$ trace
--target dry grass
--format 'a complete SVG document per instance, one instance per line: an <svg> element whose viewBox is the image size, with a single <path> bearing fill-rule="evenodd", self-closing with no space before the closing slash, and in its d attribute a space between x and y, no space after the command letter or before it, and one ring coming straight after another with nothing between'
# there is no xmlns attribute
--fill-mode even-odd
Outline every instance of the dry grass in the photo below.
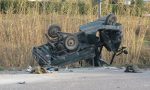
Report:
<svg viewBox="0 0 150 90"><path fill-rule="evenodd" d="M46 33L47 27L51 24L59 24L64 32L72 32L70 33L76 32L79 30L79 26L86 23L97 19L97 15L90 15L92 14L86 15L71 15L69 14L63 15L57 13L43 14L45 13L40 14L36 11L36 7L35 9L32 9L29 13L25 14L13 14L11 11L6 14L0 14L0 62L0 66L11 67L25 67L28 65L33 65L34 63L31 52L33 46L37 46L46 42L46 40L44 36L44 33ZM141 51L144 53L142 50L143 41L145 36L145 34L148 29L148 25L150 25L150 19L145 17L138 17L126 15L127 16L119 16L118 14L118 21L123 24L124 28L124 35L123 46L127 46L129 53L128 55L122 55L118 57L117 58L116 64L126 64L130 63L135 64L150 64L149 57L147 57L149 58L143 61L147 63L145 63L140 59L141 55ZM103 55L105 59L110 59L110 53L109 53L105 51L104 50ZM136 31L140 32L137 36L135 33ZM104 12L108 13L110 11L108 10Z"/></svg>

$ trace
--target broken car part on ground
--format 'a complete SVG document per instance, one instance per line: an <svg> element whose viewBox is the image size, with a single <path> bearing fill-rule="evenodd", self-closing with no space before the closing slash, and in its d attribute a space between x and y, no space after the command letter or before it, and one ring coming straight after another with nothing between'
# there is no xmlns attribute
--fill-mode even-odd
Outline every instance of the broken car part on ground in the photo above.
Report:
<svg viewBox="0 0 150 90"><path fill-rule="evenodd" d="M113 63L114 57L119 55L123 53L127 54L127 51L124 49L127 47L119 47L121 46L122 38L122 25L119 23L117 23L117 19L115 15L114 14L110 14L97 20L93 22L88 23L84 25L81 25L79 29L79 32L71 34L72 33L68 33L62 32L60 27L56 25L51 25L48 30L48 32L49 33L45 34L48 40L48 41L46 44L36 47L33 48L32 52L33 56L40 66L42 67L61 66L73 63L78 61L85 60L89 63L94 65L97 66L105 64L111 65ZM111 61L110 59L110 63L106 63L102 58L101 54L103 49L104 46L109 52L113 52L113 55Z"/></svg>

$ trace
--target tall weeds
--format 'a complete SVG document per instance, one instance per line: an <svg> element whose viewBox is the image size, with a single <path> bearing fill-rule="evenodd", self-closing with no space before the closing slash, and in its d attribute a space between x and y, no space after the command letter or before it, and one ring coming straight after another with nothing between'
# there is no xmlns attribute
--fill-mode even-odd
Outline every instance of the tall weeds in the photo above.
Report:
<svg viewBox="0 0 150 90"><path fill-rule="evenodd" d="M78 2L78 1L74 0L74 2L62 2L61 5L60 11L58 12L53 8L49 8L55 11L49 13L49 9L48 11L43 11L39 13L39 10L38 5L40 4L35 4L35 6L31 8L26 8L28 7L24 4L26 1L19 2L21 6L18 7L22 7L16 11L18 13L14 13L13 6L12 7L8 9L6 13L1 12L0 17L0 66L11 67L25 67L28 65L34 65L34 61L32 57L31 51L33 46L37 46L42 44L46 42L46 38L44 37L44 33L47 33L47 29L49 25L54 24L59 24L64 32L68 32L73 33L78 31L80 25L93 21L97 19L97 5L93 6L90 1L91 0L87 1L88 5L87 12L83 12L86 14L83 14L82 9L84 8L78 7L79 4L73 4ZM124 32L123 46L126 46L130 54L126 55L122 55L116 58L117 59L116 64L126 64L130 63L135 64L143 64L141 59L138 59L141 57L141 53L144 39L146 31L147 31L150 24L149 18L144 17L132 16L130 14L123 15L117 14L118 20L119 22L123 24L124 28L123 32ZM105 15L111 12L111 7L110 5L106 3L106 5L103 5L103 15ZM110 59L110 55L111 54L104 50L103 55L106 60ZM149 58L143 62L148 62L145 64L150 64ZM119 10L120 13L125 12L127 11L123 11ZM136 31L140 32L137 35ZM83 4L81 1L80 4ZM130 8L129 10L129 14L130 13ZM121 5L119 6L123 8Z"/></svg>

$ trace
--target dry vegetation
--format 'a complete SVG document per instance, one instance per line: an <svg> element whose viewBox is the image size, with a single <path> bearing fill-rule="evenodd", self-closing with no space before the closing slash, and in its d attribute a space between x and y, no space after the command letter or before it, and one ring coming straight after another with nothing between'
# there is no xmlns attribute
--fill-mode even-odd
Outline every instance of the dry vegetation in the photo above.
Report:
<svg viewBox="0 0 150 90"><path fill-rule="evenodd" d="M93 9L92 5L91 5L90 9L86 15L81 15L78 13L78 9L77 7L74 11L71 5L73 4L68 3L69 9L69 10L65 11L65 8L62 8L61 13L55 12L46 14L45 12L39 14L37 9L36 7L28 10L28 13L21 13L25 11L23 10L25 9L21 9L19 14L13 14L12 10L7 11L7 14L0 13L0 18L0 66L9 67L25 67L28 65L33 65L34 63L31 52L33 46L37 46L41 44L46 42L44 35L46 32L47 27L52 24L58 24L61 26L63 31L68 32L76 32L79 30L79 26L86 23L97 19L97 14L91 14L91 12L97 7L96 5ZM123 64L121 65L132 63L132 64L143 65L150 65L150 59L149 52L150 50L145 47L143 49L143 43L146 32L148 30L150 23L150 18L146 17L144 17L132 16L127 13L131 13L130 9L126 11L118 11L121 12L126 12L126 15L117 15L118 19L119 22L123 24L124 28L124 38L123 43L122 45L127 47L130 54L126 55L122 55L116 58L117 59L116 64ZM108 4L103 6L103 15L105 15L111 11L111 7ZM111 54L104 50L103 54L104 58L109 59ZM72 11L76 12L76 14L71 14ZM63 14L64 11L68 13ZM23 3L25 2L21 2L19 3Z"/></svg>

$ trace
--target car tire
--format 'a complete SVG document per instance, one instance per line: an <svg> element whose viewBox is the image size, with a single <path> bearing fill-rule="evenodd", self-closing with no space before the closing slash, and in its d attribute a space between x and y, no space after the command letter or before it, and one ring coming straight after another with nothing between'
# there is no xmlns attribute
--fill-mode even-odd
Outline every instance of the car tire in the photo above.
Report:
<svg viewBox="0 0 150 90"><path fill-rule="evenodd" d="M73 35L68 35L64 41L64 42L66 49L68 49L70 51L76 50L78 47L79 43L77 37Z"/></svg>
<svg viewBox="0 0 150 90"><path fill-rule="evenodd" d="M105 25L115 25L117 21L117 17L113 14L110 14L110 15L106 17Z"/></svg>
<svg viewBox="0 0 150 90"><path fill-rule="evenodd" d="M56 25L51 25L48 30L48 34L51 38L55 38L59 35L56 34L61 31L61 30L60 26Z"/></svg>

